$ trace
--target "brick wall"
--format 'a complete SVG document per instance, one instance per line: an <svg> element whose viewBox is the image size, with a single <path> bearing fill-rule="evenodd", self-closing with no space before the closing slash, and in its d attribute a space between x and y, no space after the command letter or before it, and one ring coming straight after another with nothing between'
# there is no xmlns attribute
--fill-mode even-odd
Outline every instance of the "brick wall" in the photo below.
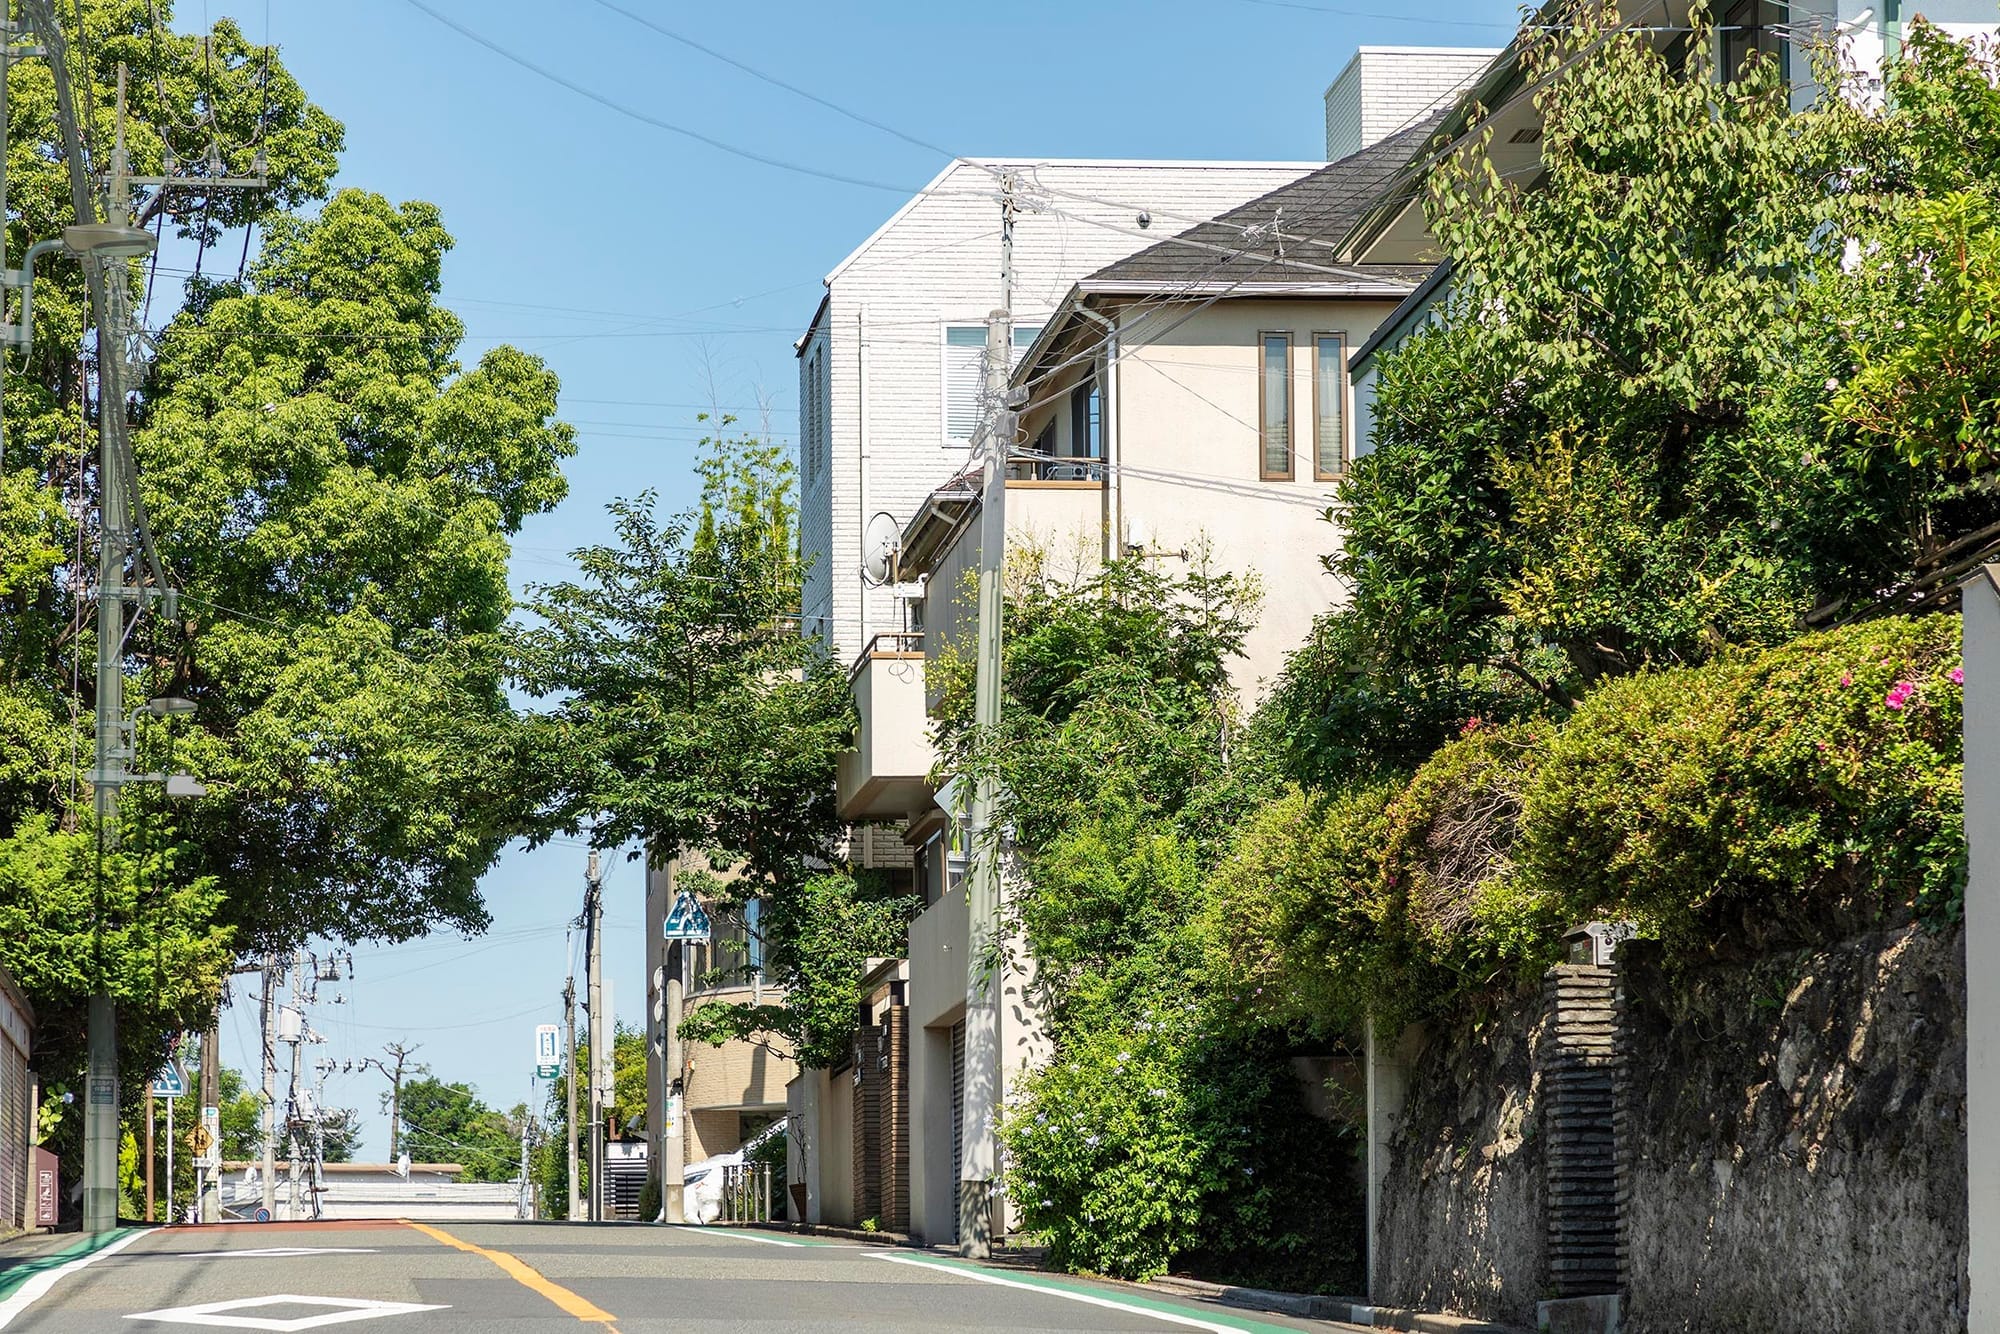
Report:
<svg viewBox="0 0 2000 1334"><path fill-rule="evenodd" d="M854 1214L857 1221L873 1217L885 1232L908 1232L910 1225L910 1208L908 1010L904 1005L892 1005L883 1010L878 1023L860 1028L856 1041L853 1135Z"/></svg>

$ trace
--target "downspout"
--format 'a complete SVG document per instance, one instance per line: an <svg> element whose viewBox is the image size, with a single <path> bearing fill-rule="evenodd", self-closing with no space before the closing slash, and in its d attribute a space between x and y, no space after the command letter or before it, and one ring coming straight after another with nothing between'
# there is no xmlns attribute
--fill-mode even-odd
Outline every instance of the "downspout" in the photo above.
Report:
<svg viewBox="0 0 2000 1334"><path fill-rule="evenodd" d="M868 398L868 350L865 319L866 309L862 304L855 311L857 362L857 558L855 577L859 586L860 609L859 620L859 642L850 650L857 655L869 645L869 587L863 574L865 555L860 549L865 544L869 520L868 486L870 458Z"/></svg>
<svg viewBox="0 0 2000 1334"><path fill-rule="evenodd" d="M1101 398L1100 428L1104 452L1103 558L1107 563L1121 555L1124 548L1121 472L1122 452L1118 444L1118 327L1116 321L1098 313L1079 300L1077 313L1103 327L1105 334L1097 374Z"/></svg>

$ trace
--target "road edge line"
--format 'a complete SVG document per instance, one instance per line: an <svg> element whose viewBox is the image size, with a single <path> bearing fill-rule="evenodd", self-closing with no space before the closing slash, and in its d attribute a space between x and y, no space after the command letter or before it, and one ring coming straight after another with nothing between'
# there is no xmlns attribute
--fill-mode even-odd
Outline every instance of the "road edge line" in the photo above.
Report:
<svg viewBox="0 0 2000 1334"><path fill-rule="evenodd" d="M667 1224L669 1229L717 1238L740 1239L781 1246L799 1248L809 1247L812 1243L757 1234L747 1229L726 1229L720 1232L704 1226L685 1224Z"/></svg>
<svg viewBox="0 0 2000 1334"><path fill-rule="evenodd" d="M4 1328L52 1289L61 1278L113 1254L136 1241L150 1229L136 1228L126 1229L107 1243L86 1251L58 1266L28 1276L17 1289L0 1302L0 1330Z"/></svg>
<svg viewBox="0 0 2000 1334"><path fill-rule="evenodd" d="M1161 1302L1140 1298L1115 1298L1090 1292L1048 1279L1029 1280L1000 1275L970 1264L878 1251L867 1252L870 1258L956 1275L969 1279L1065 1299L1218 1334L1261 1334L1266 1331L1288 1334L1282 1327L1234 1317L1211 1318L1184 1312Z"/></svg>
<svg viewBox="0 0 2000 1334"><path fill-rule="evenodd" d="M565 1313L585 1323L600 1323L614 1334L616 1317L575 1292L556 1283L525 1262L507 1252L490 1249L458 1238L440 1229L409 1219L398 1219L399 1223L456 1249L485 1258L518 1283L550 1301Z"/></svg>

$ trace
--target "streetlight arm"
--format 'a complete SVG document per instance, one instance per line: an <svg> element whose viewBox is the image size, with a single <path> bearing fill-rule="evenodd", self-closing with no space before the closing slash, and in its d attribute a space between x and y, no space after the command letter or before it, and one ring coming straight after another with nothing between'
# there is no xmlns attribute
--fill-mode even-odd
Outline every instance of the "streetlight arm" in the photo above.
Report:
<svg viewBox="0 0 2000 1334"><path fill-rule="evenodd" d="M35 263L41 255L65 248L65 242L59 239L38 241L26 251L19 275L8 273L9 285L18 286L21 293L21 308L19 323L4 328L5 346L26 353L32 344L33 282Z"/></svg>

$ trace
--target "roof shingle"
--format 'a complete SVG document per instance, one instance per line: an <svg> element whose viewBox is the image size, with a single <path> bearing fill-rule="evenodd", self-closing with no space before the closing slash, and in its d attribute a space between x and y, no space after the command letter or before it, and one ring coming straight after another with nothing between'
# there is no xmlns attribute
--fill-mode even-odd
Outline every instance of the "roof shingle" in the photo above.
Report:
<svg viewBox="0 0 2000 1334"><path fill-rule="evenodd" d="M1395 135L1100 270L1083 281L1088 289L1107 290L1126 283L1148 291L1164 285L1199 284L1249 285L1337 280L1355 270L1333 263L1333 249L1415 157L1444 114L1440 112ZM1429 273L1429 266L1367 266L1368 273L1415 282Z"/></svg>

